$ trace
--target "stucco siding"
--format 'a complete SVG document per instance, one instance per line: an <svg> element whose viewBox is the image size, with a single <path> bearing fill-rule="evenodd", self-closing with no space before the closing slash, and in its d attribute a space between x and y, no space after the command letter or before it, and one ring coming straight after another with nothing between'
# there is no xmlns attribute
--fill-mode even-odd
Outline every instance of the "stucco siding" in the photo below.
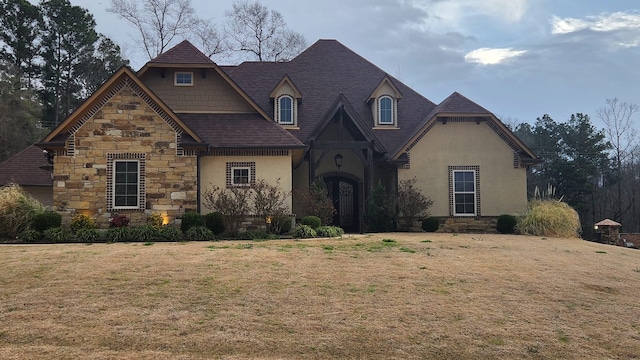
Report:
<svg viewBox="0 0 640 360"><path fill-rule="evenodd" d="M201 69L167 69L163 78L159 69L152 69L145 73L141 80L152 90L175 112L217 112L240 113L254 113L255 111L246 100L212 69L207 69L203 78ZM174 72L193 72L193 86L174 86Z"/></svg>
<svg viewBox="0 0 640 360"><path fill-rule="evenodd" d="M200 175L201 187L200 191L201 213L206 214L212 211L212 209L205 207L204 195L207 190L211 189L214 185L223 188L227 188L227 163L240 163L255 162L255 181L264 180L270 184L275 185L279 180L279 187L283 192L287 193L286 204L291 211L292 209L292 202L290 194L293 183L292 177L291 156L205 156L200 159Z"/></svg>
<svg viewBox="0 0 640 360"><path fill-rule="evenodd" d="M399 169L398 174L399 181L416 177L416 186L434 201L431 214L435 216L450 216L449 191L449 166L479 166L480 216L495 216L503 214L519 214L525 210L527 201L526 194L526 171L523 167L514 168L513 150L484 122L477 124L473 122L450 122L446 124L438 123L410 150L410 169Z"/></svg>

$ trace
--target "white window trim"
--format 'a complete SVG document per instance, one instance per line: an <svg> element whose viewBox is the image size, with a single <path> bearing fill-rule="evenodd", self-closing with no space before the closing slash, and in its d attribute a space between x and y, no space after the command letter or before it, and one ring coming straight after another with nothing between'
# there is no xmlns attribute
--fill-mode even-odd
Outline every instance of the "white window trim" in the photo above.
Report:
<svg viewBox="0 0 640 360"><path fill-rule="evenodd" d="M239 166L235 167L231 167L231 185L239 187L244 186L250 186L251 184L252 174L251 167L247 166ZM247 170L247 175L248 173L247 179L247 183L235 183L235 171L237 170Z"/></svg>
<svg viewBox="0 0 640 360"><path fill-rule="evenodd" d="M194 78L193 72L174 72L174 86L193 86ZM190 83L178 83L178 76L180 75L184 75L186 74L190 75L191 81Z"/></svg>
<svg viewBox="0 0 640 360"><path fill-rule="evenodd" d="M112 186L113 200L112 208L116 210L140 209L141 183L141 170L140 161L136 159L113 159L113 180L111 186ZM120 206L116 205L116 197L118 196L116 192L116 179L117 173L116 169L119 162L137 162L137 181L136 206Z"/></svg>
<svg viewBox="0 0 640 360"><path fill-rule="evenodd" d="M286 94L276 97L275 115L276 121L280 124L286 126L295 126L297 118L296 113L297 109L296 104L296 100L293 96ZM289 98L292 104L291 115L291 122L283 122L281 118L280 105L280 100L284 98Z"/></svg>
<svg viewBox="0 0 640 360"><path fill-rule="evenodd" d="M396 124L396 103L395 99L391 96L387 95L381 95L377 100L377 124L381 126L385 126L394 125ZM383 99L390 99L391 103L391 122L382 122L382 110L381 103Z"/></svg>
<svg viewBox="0 0 640 360"><path fill-rule="evenodd" d="M470 217L477 216L478 211L477 190L478 192L477 185L477 171L469 169L470 170L452 170L452 182L451 187L452 185L453 199L453 216L468 216ZM473 192L465 191L455 191L455 173L463 173L465 172L473 172L473 182L474 190ZM456 205L455 196L458 194L472 194L474 203L474 213L458 213L456 210Z"/></svg>

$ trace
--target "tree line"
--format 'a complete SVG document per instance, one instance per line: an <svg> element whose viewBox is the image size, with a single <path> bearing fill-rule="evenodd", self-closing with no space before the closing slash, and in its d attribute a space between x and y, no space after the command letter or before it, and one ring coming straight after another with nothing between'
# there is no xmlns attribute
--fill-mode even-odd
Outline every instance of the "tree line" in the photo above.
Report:
<svg viewBox="0 0 640 360"><path fill-rule="evenodd" d="M593 238L594 234L593 224L608 217L623 224L623 232L640 232L640 149L633 120L639 108L636 104L623 102L616 98L607 99L604 106L595 113L605 126L601 129L596 128L588 115L580 113L573 114L566 122L558 122L548 115L537 118L534 124L521 123L514 126L514 133L544 161L530 168L527 181L529 198L546 197L561 199L576 209L580 216L584 238Z"/></svg>

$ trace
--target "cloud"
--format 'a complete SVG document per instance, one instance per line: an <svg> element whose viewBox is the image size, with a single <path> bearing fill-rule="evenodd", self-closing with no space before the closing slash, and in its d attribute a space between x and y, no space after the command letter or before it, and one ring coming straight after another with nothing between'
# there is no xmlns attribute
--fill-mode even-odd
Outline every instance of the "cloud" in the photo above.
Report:
<svg viewBox="0 0 640 360"><path fill-rule="evenodd" d="M512 23L517 22L524 18L529 7L529 0L485 0L481 1L473 0L441 0L439 1L434 1L424 5L415 5L421 7L433 15L440 20L440 26L446 26L459 29L463 28L468 18L481 16L496 19L506 23Z"/></svg>
<svg viewBox="0 0 640 360"><path fill-rule="evenodd" d="M561 18L557 16L553 16L551 20L552 34L566 34L583 30L590 30L600 32L606 32L629 29L640 29L640 13L636 12L616 12L608 14L602 14L594 16L588 16L584 18Z"/></svg>
<svg viewBox="0 0 640 360"><path fill-rule="evenodd" d="M477 63L483 65L496 65L504 62L508 60L522 55L526 53L526 50L515 50L512 48L480 48L470 52L465 55L465 61L472 63Z"/></svg>

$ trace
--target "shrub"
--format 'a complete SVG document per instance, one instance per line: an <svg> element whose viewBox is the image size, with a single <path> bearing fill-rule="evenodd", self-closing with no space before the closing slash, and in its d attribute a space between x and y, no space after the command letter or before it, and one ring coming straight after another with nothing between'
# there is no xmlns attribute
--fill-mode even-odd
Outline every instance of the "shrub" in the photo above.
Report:
<svg viewBox="0 0 640 360"><path fill-rule="evenodd" d="M117 215L116 215L109 220L109 226L110 228L117 227L125 227L129 225L130 221L130 220L126 215L121 214Z"/></svg>
<svg viewBox="0 0 640 360"><path fill-rule="evenodd" d="M515 227L517 223L517 217L512 215L507 214L503 214L498 217L496 225L496 230L503 234L513 234L515 231Z"/></svg>
<svg viewBox="0 0 640 360"><path fill-rule="evenodd" d="M31 223L31 229L41 232L51 228L60 227L62 222L62 218L60 214L56 212L50 211L44 211L42 212L37 212L33 217Z"/></svg>
<svg viewBox="0 0 640 360"><path fill-rule="evenodd" d="M163 226L159 231L159 238L163 241L181 241L182 239L182 233L178 228L171 226Z"/></svg>
<svg viewBox="0 0 640 360"><path fill-rule="evenodd" d="M79 214L75 216L70 220L70 227L73 234L77 234L80 229L94 229L98 227L94 219L89 216L85 214Z"/></svg>
<svg viewBox="0 0 640 360"><path fill-rule="evenodd" d="M205 225L208 229L212 231L214 235L220 235L225 231L224 216L221 212L211 212L205 215Z"/></svg>
<svg viewBox="0 0 640 360"><path fill-rule="evenodd" d="M332 200L328 195L328 191L326 185L322 179L317 179L311 186L295 190L293 195L299 205L298 214L303 217L311 215L320 217L322 224L331 224L333 221L333 217L336 212Z"/></svg>
<svg viewBox="0 0 640 360"><path fill-rule="evenodd" d="M515 230L522 234L541 236L558 237L579 237L581 226L579 216L575 209L563 202L555 200L534 200L529 203L526 214L519 220Z"/></svg>
<svg viewBox="0 0 640 360"><path fill-rule="evenodd" d="M339 237L343 235L345 231L341 228L336 226L321 226L316 229L317 236L320 237Z"/></svg>
<svg viewBox="0 0 640 360"><path fill-rule="evenodd" d="M45 241L53 243L60 243L69 241L70 235L68 231L61 227L51 228L44 231L43 234Z"/></svg>
<svg viewBox="0 0 640 360"><path fill-rule="evenodd" d="M393 219L395 218L395 203L392 197L387 194L385 189L381 182L379 181L376 187L371 192L371 194L367 202L364 218L367 230L371 232L384 232L393 231L394 227Z"/></svg>
<svg viewBox="0 0 640 360"><path fill-rule="evenodd" d="M440 222L438 218L432 217L428 217L422 221L422 229L427 232L436 232L439 228Z"/></svg>
<svg viewBox="0 0 640 360"><path fill-rule="evenodd" d="M187 212L182 215L182 220L180 228L182 232L186 234L186 233L191 227L200 226L204 226L205 224L204 219L200 213L194 212Z"/></svg>
<svg viewBox="0 0 640 360"><path fill-rule="evenodd" d="M147 225L143 225L143 226L132 228L130 232L131 238L135 241L145 242L149 242L154 240L158 238L159 230L151 226Z"/></svg>
<svg viewBox="0 0 640 360"><path fill-rule="evenodd" d="M266 225L267 231L278 233L279 229L277 229L273 226L273 220L286 215L290 213L290 212L286 204L286 199L289 194L284 192L280 189L280 179L278 179L275 185L271 185L264 180L260 180L251 186L251 188L254 192L253 199L254 197L254 212L257 216L265 221L264 224Z"/></svg>
<svg viewBox="0 0 640 360"><path fill-rule="evenodd" d="M21 233L18 235L18 239L22 242L27 243L34 243L40 241L42 238L42 233L36 230L32 229L28 230L26 230Z"/></svg>
<svg viewBox="0 0 640 360"><path fill-rule="evenodd" d="M291 216L280 216L272 218L269 232L280 235L288 233L291 231L292 224L292 220Z"/></svg>
<svg viewBox="0 0 640 360"><path fill-rule="evenodd" d="M214 185L203 193L203 204L205 207L222 213L226 231L230 233L237 233L242 223L245 219L250 210L250 205L253 190L249 187L232 187L228 189L224 189Z"/></svg>
<svg viewBox="0 0 640 360"><path fill-rule="evenodd" d="M302 220L301 224L310 226L314 230L318 228L321 224L321 220L319 217L315 216L305 216Z"/></svg>
<svg viewBox="0 0 640 360"><path fill-rule="evenodd" d="M163 226L163 219L161 215L157 213L153 213L147 217L147 222L146 220L147 225L148 225L157 229L161 229Z"/></svg>
<svg viewBox="0 0 640 360"><path fill-rule="evenodd" d="M314 229L307 225L301 225L297 226L294 232L294 237L297 238L313 238L317 237L317 233Z"/></svg>
<svg viewBox="0 0 640 360"><path fill-rule="evenodd" d="M95 228L80 228L76 233L76 237L79 242L88 243L93 243L97 241L99 237L99 231Z"/></svg>
<svg viewBox="0 0 640 360"><path fill-rule="evenodd" d="M0 238L6 238L13 239L23 231L28 229L32 219L36 213L45 211L45 207L35 199L30 196L18 185L14 184L0 188Z"/></svg>
<svg viewBox="0 0 640 360"><path fill-rule="evenodd" d="M105 240L112 243L126 241L129 231L127 227L110 227L105 233Z"/></svg>
<svg viewBox="0 0 640 360"><path fill-rule="evenodd" d="M397 201L398 207L398 224L400 228L405 231L410 230L416 220L420 218L428 217L428 209L433 205L433 201L428 197L422 194L421 190L415 187L416 178L408 180L400 180L398 188L398 197Z"/></svg>
<svg viewBox="0 0 640 360"><path fill-rule="evenodd" d="M188 240L197 241L213 240L214 236L213 232L203 225L193 226L193 227L189 228L186 233L186 237Z"/></svg>

